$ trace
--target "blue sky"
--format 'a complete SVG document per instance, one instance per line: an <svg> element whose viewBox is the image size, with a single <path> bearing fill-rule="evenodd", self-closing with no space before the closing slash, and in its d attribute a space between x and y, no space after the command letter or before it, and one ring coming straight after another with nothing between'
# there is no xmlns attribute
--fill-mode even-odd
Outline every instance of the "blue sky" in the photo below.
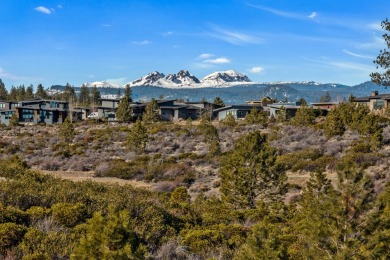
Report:
<svg viewBox="0 0 390 260"><path fill-rule="evenodd" d="M184 69L201 78L214 71L233 69L247 75L255 82L300 81L334 82L352 85L369 80L369 73L375 70L373 60L381 49L385 49L380 22L389 17L390 5L389 0L342 0L291 1L271 0L218 0L214 1L192 0L183 1L163 0L123 1L95 0L28 0L0 0L0 77L9 89L11 85L43 83L44 87L68 82L76 86L86 82L107 80L111 82L124 84L155 70L168 74Z"/></svg>

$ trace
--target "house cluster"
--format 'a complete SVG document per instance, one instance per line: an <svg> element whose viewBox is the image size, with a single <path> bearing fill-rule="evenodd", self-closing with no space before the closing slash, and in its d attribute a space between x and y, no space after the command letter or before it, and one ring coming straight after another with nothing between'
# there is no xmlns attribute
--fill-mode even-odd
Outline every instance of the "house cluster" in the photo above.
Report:
<svg viewBox="0 0 390 260"><path fill-rule="evenodd" d="M17 119L20 124L61 124L70 113L75 120L97 119L103 119L109 121L116 121L116 113L121 99L115 99L101 98L99 106L93 107L86 107L70 106L67 101L37 99L16 102L6 101L0 101L0 119L2 124L9 125L11 117L15 114ZM186 120L190 118L194 120L198 119L204 111L208 111L215 120L223 120L227 115L231 114L237 119L243 119L250 111L254 107L269 114L271 116L277 117L278 113L283 109L289 117L294 117L297 111L302 105L300 102L287 103L273 103L272 99L266 97L259 101L247 101L246 104L238 105L219 106L208 102L184 102L176 100L157 100L160 115L162 120L169 121L173 121ZM358 98L355 99L355 103L367 105L372 110L382 109L390 107L390 94L383 94L379 95L377 91L373 91L371 96ZM321 115L326 115L330 110L337 106L340 102L320 102L309 104L315 109L321 111ZM131 102L132 111L135 118L142 116L148 103Z"/></svg>

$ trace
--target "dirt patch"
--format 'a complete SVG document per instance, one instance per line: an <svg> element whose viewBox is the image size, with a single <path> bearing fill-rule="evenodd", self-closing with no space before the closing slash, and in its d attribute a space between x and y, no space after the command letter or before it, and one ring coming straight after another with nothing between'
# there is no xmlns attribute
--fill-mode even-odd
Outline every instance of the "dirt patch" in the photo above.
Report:
<svg viewBox="0 0 390 260"><path fill-rule="evenodd" d="M40 171L44 174L50 175L59 178L69 180L76 182L90 180L101 183L109 184L130 185L135 187L140 188L152 189L152 185L148 183L140 181L132 180L126 180L118 178L110 177L95 177L95 173L92 171L88 172L76 171Z"/></svg>

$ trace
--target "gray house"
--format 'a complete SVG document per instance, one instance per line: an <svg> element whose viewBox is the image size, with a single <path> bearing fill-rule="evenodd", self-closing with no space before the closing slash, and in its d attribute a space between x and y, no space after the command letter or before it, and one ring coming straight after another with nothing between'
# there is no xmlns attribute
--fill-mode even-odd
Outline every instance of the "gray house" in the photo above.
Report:
<svg viewBox="0 0 390 260"><path fill-rule="evenodd" d="M66 117L68 113L68 102L56 100L46 100L37 98L37 99L16 102L0 101L0 114L1 122L6 125L9 125L9 121L12 115L15 113L20 123L31 124L37 124L42 123L49 124L62 123Z"/></svg>
<svg viewBox="0 0 390 260"><path fill-rule="evenodd" d="M270 104L268 105L270 113L270 116L277 117L280 112L281 109L285 109L287 116L290 118L294 117L297 111L301 106L301 103L299 102L294 102L292 103L280 103Z"/></svg>
<svg viewBox="0 0 390 260"><path fill-rule="evenodd" d="M262 110L262 106L246 105L229 105L231 106L227 106L213 110L213 112L218 120L223 120L225 119L227 115L231 114L236 119L244 119L245 117L250 111L253 107L257 108L258 110Z"/></svg>

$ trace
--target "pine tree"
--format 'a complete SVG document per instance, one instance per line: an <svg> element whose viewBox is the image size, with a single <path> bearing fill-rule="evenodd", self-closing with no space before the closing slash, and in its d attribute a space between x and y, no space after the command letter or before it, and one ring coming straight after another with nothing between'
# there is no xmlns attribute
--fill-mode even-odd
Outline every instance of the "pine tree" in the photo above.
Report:
<svg viewBox="0 0 390 260"><path fill-rule="evenodd" d="M138 118L131 128L126 140L126 145L129 150L133 151L138 154L144 153L148 139L148 136L147 131L140 119Z"/></svg>
<svg viewBox="0 0 390 260"><path fill-rule="evenodd" d="M24 85L19 85L21 86L17 87L16 92L16 100L19 101L25 100L26 93L26 89Z"/></svg>
<svg viewBox="0 0 390 260"><path fill-rule="evenodd" d="M376 65L376 69L382 68L383 70L380 72L375 72L370 74L371 80L375 83L379 85L388 86L390 86L390 52L390 34L389 36L390 28L390 22L387 18L386 20L382 21L381 25L383 30L387 31L386 32L383 36L384 40L385 40L386 46L387 49L381 50L379 54L374 62L377 66Z"/></svg>
<svg viewBox="0 0 390 260"><path fill-rule="evenodd" d="M26 88L25 99L29 100L34 98L34 88L32 84L31 84Z"/></svg>
<svg viewBox="0 0 390 260"><path fill-rule="evenodd" d="M153 97L152 100L146 105L144 114L143 115L143 122L147 123L148 124L159 122L161 120L160 115L160 110L157 102Z"/></svg>
<svg viewBox="0 0 390 260"><path fill-rule="evenodd" d="M268 145L265 135L257 131L245 135L238 139L231 154L226 157L221 164L220 172L221 180L221 192L224 200L231 204L236 208L255 208L257 199L275 200L279 199L279 195L285 191L285 174L276 163L276 151Z"/></svg>
<svg viewBox="0 0 390 260"><path fill-rule="evenodd" d="M35 97L39 98L46 99L48 98L48 94L47 93L44 89L42 85L43 84L38 84L37 89L35 95Z"/></svg>
<svg viewBox="0 0 390 260"><path fill-rule="evenodd" d="M89 107L91 102L90 101L90 92L88 87L84 84L80 87L79 100L80 105L84 106L85 107Z"/></svg>
<svg viewBox="0 0 390 260"><path fill-rule="evenodd" d="M17 91L15 87L16 86L11 86L11 88L9 94L8 100L13 101L17 101Z"/></svg>
<svg viewBox="0 0 390 260"><path fill-rule="evenodd" d="M93 106L98 106L100 101L99 99L101 98L101 94L97 87L95 86L97 85L94 85L91 90L90 93L91 104L95 105Z"/></svg>
<svg viewBox="0 0 390 260"><path fill-rule="evenodd" d="M0 80L0 100L7 100L8 98L8 92L5 86L5 85L1 79Z"/></svg>
<svg viewBox="0 0 390 260"><path fill-rule="evenodd" d="M127 98L129 102L130 102L134 101L132 99L132 89L131 89L129 84L126 84L124 93L124 97L126 97Z"/></svg>

